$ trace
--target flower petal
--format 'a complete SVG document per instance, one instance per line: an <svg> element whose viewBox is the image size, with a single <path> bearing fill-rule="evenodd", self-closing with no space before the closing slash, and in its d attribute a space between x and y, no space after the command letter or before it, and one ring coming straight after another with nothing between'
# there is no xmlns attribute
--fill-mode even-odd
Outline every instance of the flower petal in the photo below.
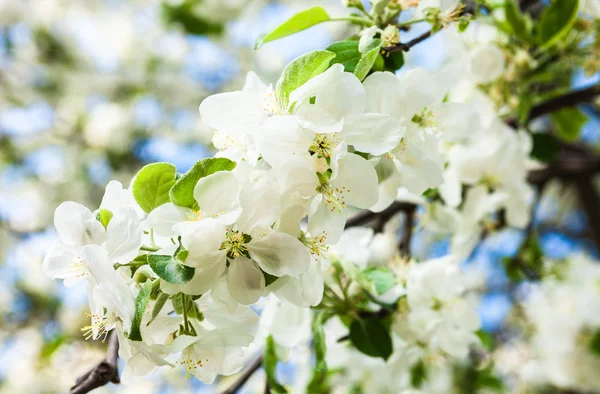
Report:
<svg viewBox="0 0 600 394"><path fill-rule="evenodd" d="M80 204L71 201L67 201L59 205L56 210L54 217L54 224L62 242L68 245L102 244L106 236L104 226L96 219L94 214L86 207Z"/></svg>
<svg viewBox="0 0 600 394"><path fill-rule="evenodd" d="M308 269L310 262L310 254L304 245L296 238L288 234L271 231L266 236L253 238L249 245L249 249L252 259L256 261L266 273L279 277L285 275L296 276L304 272Z"/></svg>
<svg viewBox="0 0 600 394"><path fill-rule="evenodd" d="M378 156L383 155L397 146L404 134L404 127L394 118L388 115L375 113L369 113L353 117L345 123L342 133L348 145L353 145L356 150Z"/></svg>
<svg viewBox="0 0 600 394"><path fill-rule="evenodd" d="M228 283L231 296L241 304L248 305L252 304L259 300L265 286L265 278L258 265L253 261L239 255L238 257L230 261L230 265L228 271Z"/></svg>
<svg viewBox="0 0 600 394"><path fill-rule="evenodd" d="M199 180L194 189L194 199L197 201L202 212L209 216L215 215L229 210L233 205L237 203L237 199L239 191L239 184L234 174L229 171L219 171Z"/></svg>

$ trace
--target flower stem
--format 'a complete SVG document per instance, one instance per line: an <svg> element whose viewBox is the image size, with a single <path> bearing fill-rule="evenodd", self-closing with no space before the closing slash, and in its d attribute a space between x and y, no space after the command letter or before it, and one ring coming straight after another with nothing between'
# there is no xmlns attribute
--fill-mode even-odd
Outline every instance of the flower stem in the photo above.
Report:
<svg viewBox="0 0 600 394"><path fill-rule="evenodd" d="M347 21L367 26L373 26L374 22L370 20L363 18L351 16L346 16L348 17L344 17L332 18L327 21Z"/></svg>

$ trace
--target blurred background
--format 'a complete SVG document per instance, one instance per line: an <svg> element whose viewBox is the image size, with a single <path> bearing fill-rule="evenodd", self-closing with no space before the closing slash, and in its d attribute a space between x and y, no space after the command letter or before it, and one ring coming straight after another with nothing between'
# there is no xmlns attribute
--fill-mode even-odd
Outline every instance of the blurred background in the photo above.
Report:
<svg viewBox="0 0 600 394"><path fill-rule="evenodd" d="M69 289L45 276L41 267L46 249L56 237L52 222L54 209L63 200L73 200L96 209L109 179L116 179L126 185L143 164L155 161L171 161L183 173L199 159L212 155L211 131L201 123L197 107L209 94L241 88L248 70L256 72L264 81L275 82L282 68L293 58L314 49L321 49L353 32L351 26L343 23L321 25L253 51L254 41L261 34L309 5L322 5L333 15L348 14L340 1L194 0L163 1L157 0L0 0L0 393L65 393L77 377L105 356L102 344L84 341L80 328L85 325L87 298L85 285ZM486 279L479 309L485 331L492 334L500 331L510 314L515 299L527 293L527 280L515 291L502 259L514 255L523 241L523 233L507 229L486 239L465 265L479 269ZM573 190L553 182L546 187L535 214L541 249L547 256L559 258L583 249L597 256ZM137 387L104 387L97 392L139 393L213 392L194 379L185 380L183 371L169 371ZM448 37L440 33L408 52L403 72L418 65L435 70L445 61ZM422 259L447 254L448 240L421 230L413 239L413 253ZM592 145L600 141L597 116L590 116L580 137ZM599 82L598 75L575 74L572 83L575 87ZM283 382L291 382L297 367L293 361L280 370ZM402 35L405 41L429 28L418 25ZM256 374L257 387L262 390L263 378ZM251 381L246 390L256 390Z"/></svg>

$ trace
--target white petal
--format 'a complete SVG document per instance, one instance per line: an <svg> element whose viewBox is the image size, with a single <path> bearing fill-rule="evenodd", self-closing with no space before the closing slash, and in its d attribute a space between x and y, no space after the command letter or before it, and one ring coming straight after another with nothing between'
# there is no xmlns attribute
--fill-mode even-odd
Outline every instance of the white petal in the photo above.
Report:
<svg viewBox="0 0 600 394"><path fill-rule="evenodd" d="M265 123L261 133L257 134L256 139L257 150L267 162L274 167L284 164L292 157L296 157L308 156L308 149L311 145L314 134L310 131L301 129L295 117L291 116L273 116Z"/></svg>
<svg viewBox="0 0 600 394"><path fill-rule="evenodd" d="M376 171L373 167L367 160L356 154L349 153L339 161L339 175L329 183L338 190L341 196L347 205L365 209L372 207L378 200L378 180Z"/></svg>
<svg viewBox="0 0 600 394"><path fill-rule="evenodd" d="M73 286L88 275L87 269L82 266L82 252L80 247L66 245L59 241L55 241L49 249L43 261L43 269L46 275L54 279L64 279L65 286Z"/></svg>
<svg viewBox="0 0 600 394"><path fill-rule="evenodd" d="M272 180L266 177L262 177L255 181L247 184L242 190L239 197L240 205L242 209L242 213L238 219L237 226L240 231L251 234L254 228L266 228L271 227L276 220L280 210L280 197L279 190L276 183Z"/></svg>
<svg viewBox="0 0 600 394"><path fill-rule="evenodd" d="M401 94L404 91L400 81L393 73L387 72L375 72L366 78L363 83L367 98L365 112L374 113L380 113L392 116L396 119L402 104Z"/></svg>
<svg viewBox="0 0 600 394"><path fill-rule="evenodd" d="M267 119L267 116L260 106L260 97L254 94L240 91L216 94L208 97L201 103L199 109L203 122L207 124L210 128L227 130L242 127L246 127L257 126Z"/></svg>
<svg viewBox="0 0 600 394"><path fill-rule="evenodd" d="M107 228L107 240L103 245L109 256L110 260L114 263L127 263L136 257L142 244L142 227L137 213L133 207L124 207L116 211L111 219Z"/></svg>
<svg viewBox="0 0 600 394"><path fill-rule="evenodd" d="M240 304L249 305L255 303L260 297L265 286L265 281L264 276L257 264L253 261L243 257L239 256L235 259L230 261L230 265L228 271L228 278L229 290L233 298L237 300Z"/></svg>
<svg viewBox="0 0 600 394"><path fill-rule="evenodd" d="M304 272L308 269L310 262L310 254L304 245L296 238L288 234L271 231L262 237L256 237L248 244L251 257L258 263L263 270L269 274L279 277L285 275L296 276Z"/></svg>
<svg viewBox="0 0 600 394"><path fill-rule="evenodd" d="M173 226L179 222L182 222L195 216L191 209L186 207L181 207L171 203L167 203L159 206L151 211L146 219L143 223L144 229L147 230L153 229L155 234L164 237L169 238L173 236Z"/></svg>
<svg viewBox="0 0 600 394"><path fill-rule="evenodd" d="M182 237L182 244L189 253L186 260L186 264L194 267L211 266L215 260L223 261L226 251L219 249L225 238L226 233L225 226L217 220L212 218L208 218L195 222L178 224L175 229Z"/></svg>
<svg viewBox="0 0 600 394"><path fill-rule="evenodd" d="M219 171L203 178L199 180L194 189L194 198L197 201L202 212L209 216L215 215L229 210L233 205L237 204L237 198L239 190L239 184L234 174L229 171Z"/></svg>
<svg viewBox="0 0 600 394"><path fill-rule="evenodd" d="M352 145L358 151L372 154L378 156L386 153L397 146L404 134L404 129L396 119L388 115L382 114L369 113L353 117L345 123L342 134L348 145Z"/></svg>
<svg viewBox="0 0 600 394"><path fill-rule="evenodd" d="M319 194L313 201L311 205L311 212L309 215L307 231L311 234L319 235L324 234L326 237L326 242L329 244L334 244L338 242L343 232L347 216L347 211L345 208L340 212L328 206Z"/></svg>
<svg viewBox="0 0 600 394"><path fill-rule="evenodd" d="M96 219L94 214L86 207L80 204L71 201L67 201L59 205L55 211L54 220L54 224L58 233L59 237L64 244L71 245L100 244L105 240L105 230L101 223Z"/></svg>

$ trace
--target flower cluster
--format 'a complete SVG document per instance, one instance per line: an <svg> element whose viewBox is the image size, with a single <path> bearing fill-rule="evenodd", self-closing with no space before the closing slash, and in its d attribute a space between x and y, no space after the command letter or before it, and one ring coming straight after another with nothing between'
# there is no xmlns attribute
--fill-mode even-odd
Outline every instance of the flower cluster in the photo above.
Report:
<svg viewBox="0 0 600 394"><path fill-rule="evenodd" d="M600 391L600 381L597 372L600 367L600 320L597 314L591 312L600 309L600 266L598 262L582 255L573 255L564 264L552 266L554 274L535 287L530 298L526 304L526 313L534 329L532 343L535 357L526 366L524 372L525 378L536 383L550 383L558 387L580 391Z"/></svg>

